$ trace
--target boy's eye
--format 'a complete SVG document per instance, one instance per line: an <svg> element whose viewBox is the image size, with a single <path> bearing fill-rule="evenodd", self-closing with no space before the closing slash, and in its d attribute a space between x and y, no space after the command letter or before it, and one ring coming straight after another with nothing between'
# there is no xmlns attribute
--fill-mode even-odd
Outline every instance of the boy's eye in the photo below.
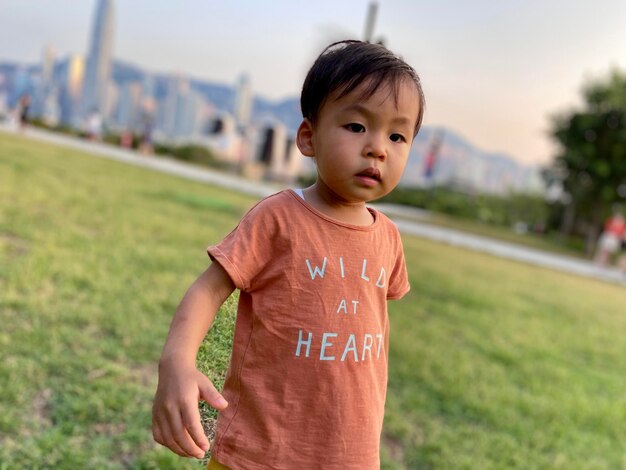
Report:
<svg viewBox="0 0 626 470"><path fill-rule="evenodd" d="M396 143L405 142L406 140L403 135L399 134L393 134L389 137L391 141Z"/></svg>
<svg viewBox="0 0 626 470"><path fill-rule="evenodd" d="M365 132L365 128L363 125L356 123L350 123L351 124L347 124L345 127L352 132L359 133Z"/></svg>

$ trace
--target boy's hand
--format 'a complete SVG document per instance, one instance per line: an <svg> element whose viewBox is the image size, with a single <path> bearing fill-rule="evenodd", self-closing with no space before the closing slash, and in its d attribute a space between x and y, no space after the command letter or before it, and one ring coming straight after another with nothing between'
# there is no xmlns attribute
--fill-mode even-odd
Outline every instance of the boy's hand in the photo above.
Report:
<svg viewBox="0 0 626 470"><path fill-rule="evenodd" d="M225 409L228 405L222 395L216 390L211 381L194 367L182 367L175 365L160 367L159 382L153 404L152 427L154 440L170 449L177 454L186 457L203 458L210 446L201 424L200 414L198 408L198 400L203 399L211 406L219 410Z"/></svg>

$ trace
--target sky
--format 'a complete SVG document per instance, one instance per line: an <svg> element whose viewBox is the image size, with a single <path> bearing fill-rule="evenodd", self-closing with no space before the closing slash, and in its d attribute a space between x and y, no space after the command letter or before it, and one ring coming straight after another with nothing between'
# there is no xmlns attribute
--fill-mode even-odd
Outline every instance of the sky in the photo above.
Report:
<svg viewBox="0 0 626 470"><path fill-rule="evenodd" d="M482 150L505 153L526 164L549 164L556 150L548 134L552 118L580 105L580 90L590 80L604 78L612 68L626 69L626 3L622 0L437 0L378 0L378 12L374 35L419 71L427 101L424 125L448 127ZM250 76L254 93L273 100L298 96L306 72L323 47L331 41L348 38L363 38L369 0L241 0L237 1L191 0L115 0L115 24L114 57L156 72L174 72L233 86L242 72ZM86 53L96 0L0 0L0 59L33 63L40 60L45 45L53 46L58 57Z"/></svg>

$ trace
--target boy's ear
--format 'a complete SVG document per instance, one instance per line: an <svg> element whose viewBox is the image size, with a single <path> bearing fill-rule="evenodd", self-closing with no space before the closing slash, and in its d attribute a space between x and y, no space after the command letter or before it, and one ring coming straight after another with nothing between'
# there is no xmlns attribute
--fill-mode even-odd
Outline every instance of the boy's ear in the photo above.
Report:
<svg viewBox="0 0 626 470"><path fill-rule="evenodd" d="M313 127L309 119L305 118L300 125L298 129L297 134L296 142L299 149L301 153L305 156L310 157L314 157L315 155L313 139Z"/></svg>

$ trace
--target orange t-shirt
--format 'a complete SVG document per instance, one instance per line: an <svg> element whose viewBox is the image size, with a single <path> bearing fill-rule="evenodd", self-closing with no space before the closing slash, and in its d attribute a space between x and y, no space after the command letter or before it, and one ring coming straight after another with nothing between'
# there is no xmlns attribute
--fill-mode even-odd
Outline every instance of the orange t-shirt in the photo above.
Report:
<svg viewBox="0 0 626 470"><path fill-rule="evenodd" d="M225 269L240 292L232 355L223 393L230 406L219 415L212 453L217 461L234 469L379 469L379 449L387 381L388 332L387 299L400 299L409 289L401 240L396 226L383 214L370 209L375 219L372 225L363 227L342 223L320 213L290 189L266 198L250 210L235 229L220 244L208 248L209 256Z"/></svg>

